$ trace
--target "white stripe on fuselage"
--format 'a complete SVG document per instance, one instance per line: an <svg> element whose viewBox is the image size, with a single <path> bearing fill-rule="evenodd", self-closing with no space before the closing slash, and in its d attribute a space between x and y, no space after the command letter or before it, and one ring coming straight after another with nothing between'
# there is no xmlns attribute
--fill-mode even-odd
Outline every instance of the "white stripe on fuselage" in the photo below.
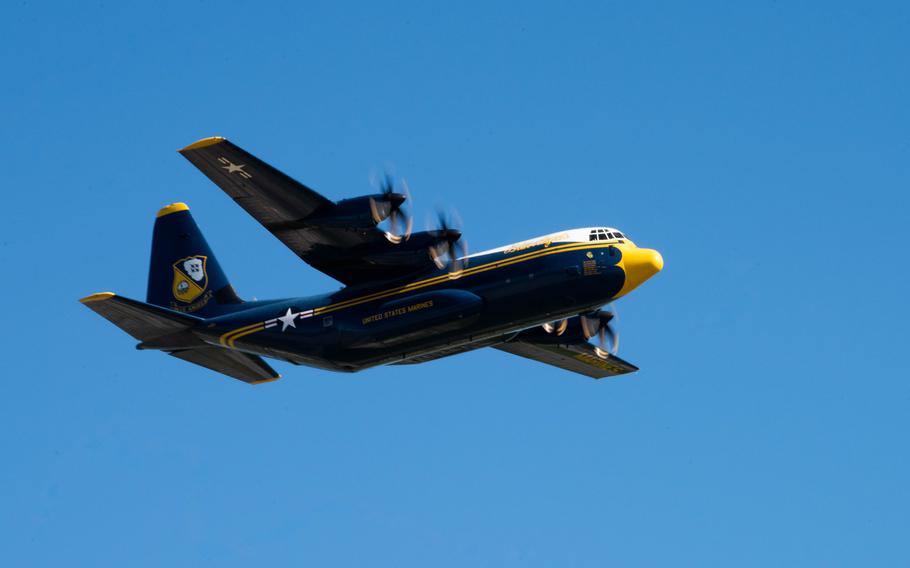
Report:
<svg viewBox="0 0 910 568"><path fill-rule="evenodd" d="M606 227L588 227L568 230L554 233L531 239L471 254L466 258L471 258L494 253L505 252L516 252L543 245L548 246L559 243L582 242L590 242L590 231L603 229L609 232L618 232L617 229Z"/></svg>

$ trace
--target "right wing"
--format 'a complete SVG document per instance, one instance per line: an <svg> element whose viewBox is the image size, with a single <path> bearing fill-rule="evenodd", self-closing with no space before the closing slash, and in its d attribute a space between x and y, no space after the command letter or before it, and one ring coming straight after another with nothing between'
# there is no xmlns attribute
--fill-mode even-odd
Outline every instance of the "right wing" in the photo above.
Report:
<svg viewBox="0 0 910 568"><path fill-rule="evenodd" d="M315 268L346 284L355 284L398 277L428 266L431 261L426 254L398 264L379 263L372 259L395 254L395 245L391 244L382 231L373 226L368 228L337 226L312 221L332 216L337 204L223 138L205 138L178 151L253 217L301 258Z"/></svg>
<svg viewBox="0 0 910 568"><path fill-rule="evenodd" d="M537 343L520 339L521 333L516 338L493 347L497 349L597 379L631 373L639 370L637 367L609 353L606 359L599 357L593 346L586 341L562 344Z"/></svg>

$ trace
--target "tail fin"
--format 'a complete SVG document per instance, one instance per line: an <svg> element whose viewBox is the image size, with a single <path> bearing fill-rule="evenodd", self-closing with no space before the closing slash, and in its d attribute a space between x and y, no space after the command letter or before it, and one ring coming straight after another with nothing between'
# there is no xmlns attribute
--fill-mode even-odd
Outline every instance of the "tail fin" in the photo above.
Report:
<svg viewBox="0 0 910 568"><path fill-rule="evenodd" d="M231 285L189 211L185 203L174 203L159 210L154 227L147 295L147 303L205 318L221 315L235 310L242 302Z"/></svg>

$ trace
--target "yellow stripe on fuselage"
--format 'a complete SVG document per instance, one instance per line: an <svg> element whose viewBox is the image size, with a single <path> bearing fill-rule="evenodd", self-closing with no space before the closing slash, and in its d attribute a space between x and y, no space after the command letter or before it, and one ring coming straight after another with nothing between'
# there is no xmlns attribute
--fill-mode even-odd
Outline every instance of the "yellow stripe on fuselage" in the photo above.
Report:
<svg viewBox="0 0 910 568"><path fill-rule="evenodd" d="M424 288L448 281L500 268L522 262L554 254L579 250L605 248L614 246L620 249L636 246L630 242L625 243L611 242L573 242L560 245L551 246L538 250L489 262L479 266L464 269L456 276L449 273L385 290L354 298L314 309L313 315L321 315L356 306L373 301ZM235 329L220 336L220 343L233 349L235 341L240 338L265 329L263 321Z"/></svg>
<svg viewBox="0 0 910 568"><path fill-rule="evenodd" d="M236 341L242 337L261 331L265 329L264 324L260 323L251 329L247 329L238 333L232 333L231 337L227 341L227 346L233 348Z"/></svg>
<svg viewBox="0 0 910 568"><path fill-rule="evenodd" d="M618 245L614 243L568 243L564 245L552 246L548 248L496 261L492 261L476 267L464 269L457 277L451 277L448 273L421 281L411 283L395 288L355 298L315 309L313 315L319 315L362 304L367 302L434 285L445 281L468 276L557 253L596 248L605 248Z"/></svg>
<svg viewBox="0 0 910 568"><path fill-rule="evenodd" d="M236 334L239 334L248 330L253 329L253 331L260 331L252 328L262 327L264 326L263 322L258 322L253 324L252 324L235 329L228 332L220 336L220 344L227 346L230 339L229 336L232 336ZM234 345L231 343L231 348Z"/></svg>

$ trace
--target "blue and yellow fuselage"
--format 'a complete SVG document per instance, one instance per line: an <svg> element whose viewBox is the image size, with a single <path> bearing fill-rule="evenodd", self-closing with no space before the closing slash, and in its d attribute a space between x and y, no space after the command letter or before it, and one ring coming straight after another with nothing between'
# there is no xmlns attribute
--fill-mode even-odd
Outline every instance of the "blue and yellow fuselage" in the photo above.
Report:
<svg viewBox="0 0 910 568"><path fill-rule="evenodd" d="M378 365L414 361L440 353L457 353L502 341L522 330L596 308L625 295L663 268L663 260L656 250L640 248L628 239L588 240L589 229L577 229L469 256L467 266L455 273L437 269L406 281L344 288L335 293L270 301L244 303L242 310L206 320L204 328L195 330L207 343L305 365L340 371L355 371Z"/></svg>

